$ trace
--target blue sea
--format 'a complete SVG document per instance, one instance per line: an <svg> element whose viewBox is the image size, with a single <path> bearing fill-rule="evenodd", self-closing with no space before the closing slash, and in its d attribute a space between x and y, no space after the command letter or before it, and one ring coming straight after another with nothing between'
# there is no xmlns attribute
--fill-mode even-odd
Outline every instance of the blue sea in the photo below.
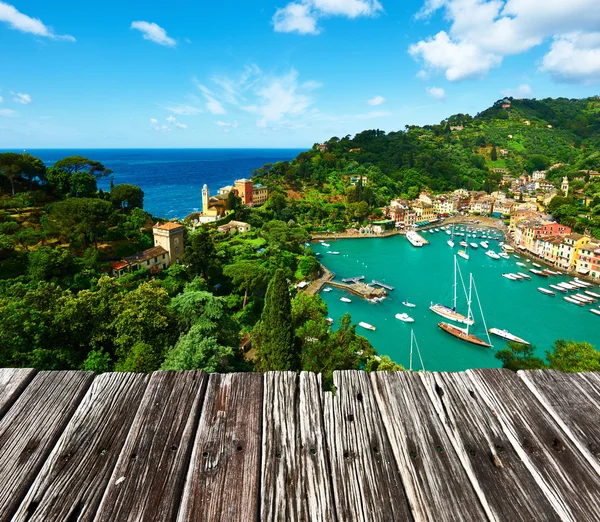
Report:
<svg viewBox="0 0 600 522"><path fill-rule="evenodd" d="M267 163L294 159L304 149L49 149L30 149L29 153L42 159L46 165L51 165L56 161L67 156L78 155L102 162L106 167L114 171L114 184L128 183L140 186L145 193L144 208L155 217L174 218L183 218L192 212L201 210L201 193L203 185L207 183L212 195L222 186L233 184L235 179L251 176L253 170L261 167ZM109 178L99 181L99 189L108 190L110 183Z"/></svg>

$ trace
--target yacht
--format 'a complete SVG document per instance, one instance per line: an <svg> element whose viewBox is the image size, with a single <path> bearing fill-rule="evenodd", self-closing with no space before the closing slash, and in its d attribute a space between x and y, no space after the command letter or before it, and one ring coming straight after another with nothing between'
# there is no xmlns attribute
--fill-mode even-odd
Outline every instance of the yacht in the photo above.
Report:
<svg viewBox="0 0 600 522"><path fill-rule="evenodd" d="M377 330L375 329L377 328L368 323L362 321L357 324L363 328L373 331Z"/></svg>
<svg viewBox="0 0 600 522"><path fill-rule="evenodd" d="M472 242L469 244L471 248L475 249L479 248L478 247L477 243L473 242Z"/></svg>
<svg viewBox="0 0 600 522"><path fill-rule="evenodd" d="M417 247L421 247L423 246L424 242L423 238L416 232L412 230L409 230L406 234L406 239L410 242L412 246Z"/></svg>
<svg viewBox="0 0 600 522"><path fill-rule="evenodd" d="M487 250L489 248L489 244L487 240L486 242L485 240L480 242L480 245Z"/></svg>
<svg viewBox="0 0 600 522"><path fill-rule="evenodd" d="M454 248L455 244L453 240L451 239L450 238L447 242L448 246L451 246L449 247Z"/></svg>
<svg viewBox="0 0 600 522"><path fill-rule="evenodd" d="M454 274L453 297L453 307L438 303L436 304L431 303L430 310L439 315L447 319L469 325L475 324L472 318L462 315L456 311L457 303L457 273L460 274L460 269L455 255L454 260ZM462 282L462 275L459 276Z"/></svg>
<svg viewBox="0 0 600 522"><path fill-rule="evenodd" d="M517 342L521 344L529 345L530 343L521 338L518 337L504 329L491 328L487 331L497 336L509 341Z"/></svg>
<svg viewBox="0 0 600 522"><path fill-rule="evenodd" d="M459 256L467 260L469 260L469 255L466 250L459 250L458 253Z"/></svg>
<svg viewBox="0 0 600 522"><path fill-rule="evenodd" d="M395 313L395 318L401 321L406 322L414 322L414 319L407 314L405 313L397 313L396 315Z"/></svg>
<svg viewBox="0 0 600 522"><path fill-rule="evenodd" d="M488 250L486 253L486 255L493 259L500 259L500 257L498 254L491 250Z"/></svg>

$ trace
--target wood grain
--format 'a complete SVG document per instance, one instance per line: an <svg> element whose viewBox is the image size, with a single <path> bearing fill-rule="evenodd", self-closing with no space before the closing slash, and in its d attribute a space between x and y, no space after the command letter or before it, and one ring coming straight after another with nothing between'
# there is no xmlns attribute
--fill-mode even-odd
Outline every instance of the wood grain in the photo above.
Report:
<svg viewBox="0 0 600 522"><path fill-rule="evenodd" d="M501 521L533 521L548 522L560 520L540 488L509 442L498 421L477 393L469 378L463 373L421 373L420 376L442 423L457 454L476 490L488 512L490 519Z"/></svg>
<svg viewBox="0 0 600 522"><path fill-rule="evenodd" d="M258 520L259 500L261 430L262 406L262 374L211 374L209 379L197 432L177 521L248 522Z"/></svg>
<svg viewBox="0 0 600 522"><path fill-rule="evenodd" d="M163 371L154 373L151 378L97 513L95 521L100 522L125 521L158 522L174 520L180 502L207 381L207 373L194 371L184 372Z"/></svg>
<svg viewBox="0 0 600 522"><path fill-rule="evenodd" d="M470 370L466 372L481 397L497 417L507 438L538 484L556 512L562 519L577 522L597 522L600 518L600 505L598 501L600 489L600 477L562 429L555 423L552 417L516 374L508 370Z"/></svg>
<svg viewBox="0 0 600 522"><path fill-rule="evenodd" d="M37 370L29 369L22 369L11 368L7 369L0 369L0 420L6 412L34 377Z"/></svg>
<svg viewBox="0 0 600 522"><path fill-rule="evenodd" d="M120 453L149 379L145 374L107 373L97 377L71 419L21 505L12 521L60 521L79 522L92 521Z"/></svg>
<svg viewBox="0 0 600 522"><path fill-rule="evenodd" d="M325 427L331 463L335 502L338 520L368 522L412 520L408 507L408 503L396 463L377 404L368 375L358 371L338 371L334 373L335 396L330 392L325 393L324 410Z"/></svg>
<svg viewBox="0 0 600 522"><path fill-rule="evenodd" d="M0 521L10 520L38 473L82 399L94 378L93 373L71 371L39 372L16 401L0 422Z"/></svg>

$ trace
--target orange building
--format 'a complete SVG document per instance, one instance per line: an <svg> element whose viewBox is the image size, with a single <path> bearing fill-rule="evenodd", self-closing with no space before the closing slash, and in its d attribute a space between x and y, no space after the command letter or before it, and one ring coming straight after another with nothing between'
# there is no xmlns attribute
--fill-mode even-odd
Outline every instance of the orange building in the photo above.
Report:
<svg viewBox="0 0 600 522"><path fill-rule="evenodd" d="M253 181L243 178L235 181L235 190L237 191L237 195L241 198L243 204L247 206L253 206Z"/></svg>

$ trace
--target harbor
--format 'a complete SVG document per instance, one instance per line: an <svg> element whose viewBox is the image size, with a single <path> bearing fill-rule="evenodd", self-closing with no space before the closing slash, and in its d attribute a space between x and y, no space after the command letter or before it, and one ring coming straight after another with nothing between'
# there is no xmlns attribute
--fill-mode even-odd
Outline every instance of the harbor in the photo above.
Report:
<svg viewBox="0 0 600 522"><path fill-rule="evenodd" d="M367 250L358 242L338 240L330 246L341 254L322 258L326 267L337 275L328 285L333 290L320 294L328 306L330 317L336 319L346 312L351 313L353 323L366 322L376 327L375 331L360 329L360 333L369 339L379 352L408 367L410 346L410 330L414 329L427 369L437 371L459 371L469 368L501 366L494 356L496 351L505 347L508 341L497 333L505 332L527 341L536 348L536 354L541 358L557 339L570 339L600 345L600 314L591 313L592 309L600 312L599 303L593 301L600 292L597 284L590 287L577 287L573 276L555 273L539 276L529 271L534 268L531 260L517 254L495 259L488 256L485 248L469 249L469 260L459 258L458 262L468 290L469 273L474 275L487 327L483 325L478 307L474 303L475 323L469 331L487 342L486 330L492 330L491 348L469 344L444 332L437 324L445 320L428 309L433 302L452 306L453 260L459 249L459 241L489 241L489 249L500 253L503 238L498 230L487 228L485 233L490 239L457 236L454 249L447 245L449 237L444 230L427 234L428 246L415 249L403 235L386 239L372 238ZM361 281L379 282L394 288L381 303L357 298L339 285L343 278L354 278L361 275ZM466 299L460 289L458 311L466 314ZM573 287L563 293L550 287L563 284ZM408 313L414 322L404 322L395 316ZM537 290L542 287L557 294L553 297ZM324 250L319 244L312 244L315 253ZM351 303L340 302L340 297L351 297ZM504 278L501 274L515 274L515 279ZM464 233L460 228L467 226L456 225L457 232ZM402 303L416 304L413 309ZM572 301L563 300L564 295Z"/></svg>

